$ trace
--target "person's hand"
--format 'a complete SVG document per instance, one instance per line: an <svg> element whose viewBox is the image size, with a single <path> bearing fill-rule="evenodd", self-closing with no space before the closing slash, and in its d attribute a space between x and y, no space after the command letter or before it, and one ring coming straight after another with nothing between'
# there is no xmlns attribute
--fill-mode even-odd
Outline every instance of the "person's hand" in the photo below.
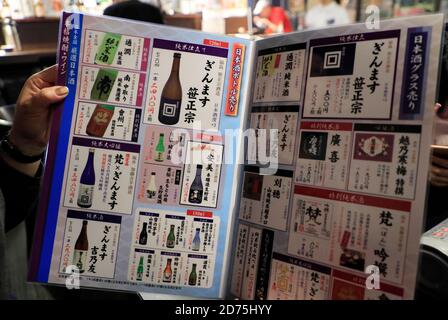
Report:
<svg viewBox="0 0 448 320"><path fill-rule="evenodd" d="M14 119L12 128L10 132L10 142L21 152L26 155L33 156L41 154L45 149L49 139L50 134L52 117L55 105L63 100L68 95L68 88L64 86L55 86L57 75L57 66L55 65L31 76L25 83L17 100ZM34 176L39 168L40 161L29 164L20 163L9 157L4 155L3 158L11 167L27 175Z"/></svg>
<svg viewBox="0 0 448 320"><path fill-rule="evenodd" d="M448 187L448 149L444 153L435 149L434 149L432 157L431 176L431 184L437 187Z"/></svg>
<svg viewBox="0 0 448 320"><path fill-rule="evenodd" d="M448 149L437 148L433 148L432 156L431 173L431 184L437 187L448 187ZM448 115L447 108L442 108L441 104L436 104L434 109L436 116L442 119L447 119Z"/></svg>
<svg viewBox="0 0 448 320"><path fill-rule="evenodd" d="M38 155L44 151L48 142L50 134L51 122L55 104L62 101L68 95L68 88L64 86L55 86L57 75L57 65L53 66L33 75L25 82L17 101L15 115L11 131L10 138L11 142L23 153L27 155Z"/></svg>

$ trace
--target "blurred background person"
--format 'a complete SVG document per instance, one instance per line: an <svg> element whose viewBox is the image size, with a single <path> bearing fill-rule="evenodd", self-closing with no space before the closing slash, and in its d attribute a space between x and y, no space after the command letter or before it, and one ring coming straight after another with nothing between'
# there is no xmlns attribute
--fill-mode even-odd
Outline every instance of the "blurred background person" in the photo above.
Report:
<svg viewBox="0 0 448 320"><path fill-rule="evenodd" d="M276 7L271 5L270 1L264 0L259 0L256 5L253 12L254 16L254 23L258 29L262 29L264 34L282 33L291 32L292 30L292 26L288 16L285 10L281 7Z"/></svg>
<svg viewBox="0 0 448 320"><path fill-rule="evenodd" d="M147 22L160 24L164 24L164 20L162 12L159 5L152 4L155 1L147 1L131 0L129 1L120 1L108 7L104 11L104 15L129 19Z"/></svg>
<svg viewBox="0 0 448 320"><path fill-rule="evenodd" d="M305 24L306 28L322 28L324 27L342 25L351 23L347 10L334 0L319 0L319 4L316 5L310 9L307 13L305 17Z"/></svg>

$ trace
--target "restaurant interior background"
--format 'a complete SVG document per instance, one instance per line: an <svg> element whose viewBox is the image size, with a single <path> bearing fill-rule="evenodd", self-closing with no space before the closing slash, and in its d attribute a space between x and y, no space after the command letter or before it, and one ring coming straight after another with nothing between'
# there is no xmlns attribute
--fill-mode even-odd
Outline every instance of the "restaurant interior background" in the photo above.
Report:
<svg viewBox="0 0 448 320"><path fill-rule="evenodd" d="M28 76L46 66L53 64L56 56L57 34L59 19L59 15L62 10L70 10L93 14L102 14L105 8L114 3L127 0L0 0L0 18L2 29L0 33L0 132L6 128L12 118L14 110L14 104L23 83ZM242 36L247 36L248 24L248 11L255 7L257 0L143 0L161 8L166 24L186 28L190 28L209 32ZM379 5L381 18L387 18L436 12L443 12L448 13L448 1L444 0L340 0L340 5L345 8L352 22L362 21L365 17L365 8L371 4ZM294 30L303 30L306 13L311 8L317 4L320 0L273 0L272 5L284 8L288 16Z"/></svg>
<svg viewBox="0 0 448 320"><path fill-rule="evenodd" d="M101 15L106 7L117 1L107 0L0 0L0 19L2 31L0 33L0 136L9 129L14 114L15 102L23 84L28 76L55 63L60 11L65 10ZM164 15L165 24L169 25L243 37L247 37L249 10L254 10L257 0L144 0L160 7ZM379 6L381 19L437 12L448 14L448 0L340 0L340 5L346 9L351 22L360 22L366 19L365 8L372 4ZM424 271L427 276L420 285L430 289L429 296L437 296L441 291L448 296L448 258L440 265L431 258L427 261L432 267ZM284 8L295 31L305 29L305 17L308 10L317 4L321 0L273 0L271 4ZM444 279L439 278L444 273Z"/></svg>
<svg viewBox="0 0 448 320"><path fill-rule="evenodd" d="M28 76L44 67L54 63L56 55L57 34L60 10L68 10L79 11L92 14L102 14L105 8L111 4L124 0L0 0L0 18L2 29L0 33L0 126L1 132L11 119L14 109L14 104L23 83ZM247 36L248 24L248 10L255 7L257 0L143 0L161 8L167 25L171 25L217 33L234 34L240 36ZM374 4L380 7L380 14L382 18L421 14L432 12L443 12L448 13L448 0L340 0L340 5L345 8L351 21L356 22L365 19L365 8L370 4ZM320 0L273 0L272 5L284 8L288 16L294 30L303 30L306 13L311 8L317 4Z"/></svg>

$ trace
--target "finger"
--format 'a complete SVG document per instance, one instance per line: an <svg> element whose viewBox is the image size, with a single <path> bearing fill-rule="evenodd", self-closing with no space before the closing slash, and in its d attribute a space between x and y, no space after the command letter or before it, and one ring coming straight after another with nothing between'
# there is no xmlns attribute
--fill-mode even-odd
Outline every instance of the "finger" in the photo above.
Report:
<svg viewBox="0 0 448 320"><path fill-rule="evenodd" d="M439 167L433 166L431 168L431 173L437 176L447 177L448 179L448 169L444 169Z"/></svg>
<svg viewBox="0 0 448 320"><path fill-rule="evenodd" d="M54 86L46 88L45 88L41 90L35 95L33 97L32 101L32 105L36 107L41 107L45 108L64 99L68 94L68 88L64 86Z"/></svg>
<svg viewBox="0 0 448 320"><path fill-rule="evenodd" d="M440 187L447 187L448 185L448 183L446 182L444 182L436 180L431 180L430 183L435 186Z"/></svg>
<svg viewBox="0 0 448 320"><path fill-rule="evenodd" d="M55 83L57 79L57 68L58 66L56 64L43 70L35 74L34 77L36 77L46 82L51 83Z"/></svg>
<svg viewBox="0 0 448 320"><path fill-rule="evenodd" d="M438 157L434 155L432 157L432 163L438 166L443 168L447 168L448 170L448 160L443 159Z"/></svg>
<svg viewBox="0 0 448 320"><path fill-rule="evenodd" d="M435 175L431 175L431 181L433 181L437 183L447 183L448 185L448 177L444 177Z"/></svg>
<svg viewBox="0 0 448 320"><path fill-rule="evenodd" d="M447 187L448 185L448 183L443 183L435 181L432 181L431 179L431 183L433 186L440 187Z"/></svg>

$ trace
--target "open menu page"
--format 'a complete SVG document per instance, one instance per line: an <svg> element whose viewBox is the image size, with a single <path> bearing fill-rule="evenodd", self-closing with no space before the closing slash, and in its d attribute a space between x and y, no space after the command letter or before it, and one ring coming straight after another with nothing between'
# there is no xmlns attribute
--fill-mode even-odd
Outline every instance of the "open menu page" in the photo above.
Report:
<svg viewBox="0 0 448 320"><path fill-rule="evenodd" d="M443 14L382 21L380 30L369 30L362 24L304 32L257 41L255 78L253 82L249 122L259 140L257 144L248 147L239 212L239 224L235 241L231 295L243 299L410 299L414 296L418 268L419 244L423 227L434 109L436 99L443 21ZM265 150L270 157L278 156L278 169L274 174L268 175ZM271 148L271 138L276 138L275 148ZM265 133L277 129L275 137Z"/></svg>
<svg viewBox="0 0 448 320"><path fill-rule="evenodd" d="M62 107L56 111L48 154L32 263L30 267L30 279L39 282L73 286L75 279L80 286L215 298L223 297L228 275L230 247L235 211L235 200L239 177L238 162L242 158L240 138L235 132L244 126L246 115L247 89L253 43L246 40L163 26L110 18L68 13L64 13L60 24L59 63L59 84L68 86L70 92Z"/></svg>

